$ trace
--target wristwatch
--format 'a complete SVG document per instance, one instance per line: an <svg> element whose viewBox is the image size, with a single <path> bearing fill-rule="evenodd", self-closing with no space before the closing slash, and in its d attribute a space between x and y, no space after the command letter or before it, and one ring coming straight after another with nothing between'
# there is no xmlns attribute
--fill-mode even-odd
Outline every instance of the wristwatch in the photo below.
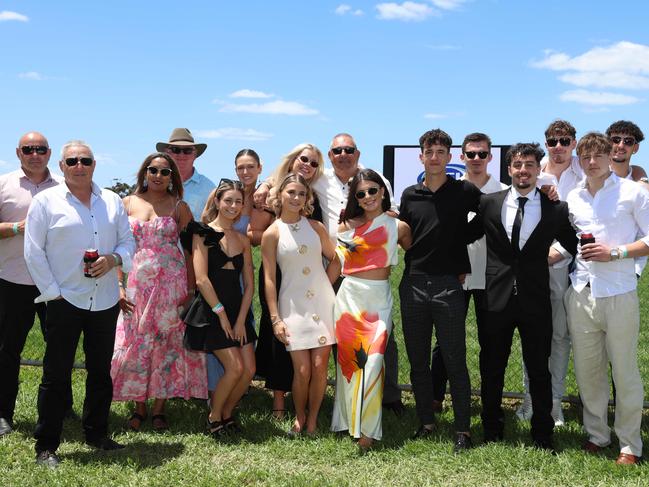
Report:
<svg viewBox="0 0 649 487"><path fill-rule="evenodd" d="M123 262L121 256L117 253L113 253L111 254L113 257L115 262L115 266L121 266Z"/></svg>
<svg viewBox="0 0 649 487"><path fill-rule="evenodd" d="M620 258L620 252L618 248L611 248L610 253L611 260L619 260Z"/></svg>

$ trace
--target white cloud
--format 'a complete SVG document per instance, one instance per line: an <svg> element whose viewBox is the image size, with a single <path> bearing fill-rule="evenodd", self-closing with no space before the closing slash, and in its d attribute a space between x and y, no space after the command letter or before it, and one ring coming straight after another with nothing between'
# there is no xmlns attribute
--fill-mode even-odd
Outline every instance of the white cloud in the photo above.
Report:
<svg viewBox="0 0 649 487"><path fill-rule="evenodd" d="M275 95L265 93L261 91L246 89L241 89L234 92L229 95L232 98L271 98Z"/></svg>
<svg viewBox="0 0 649 487"><path fill-rule="evenodd" d="M95 159L98 165L105 166L114 166L118 164L112 155L107 153L97 153L95 154L94 155Z"/></svg>
<svg viewBox="0 0 649 487"><path fill-rule="evenodd" d="M406 1L400 4L391 2L389 3L381 3L376 5L376 9L378 10L378 18L384 20L390 20L413 21L415 22L422 21L434 15L438 15L438 12L428 5L423 3L419 3L410 1Z"/></svg>
<svg viewBox="0 0 649 487"><path fill-rule="evenodd" d="M19 78L24 79L37 81L41 81L46 79L46 77L40 73L34 71L30 71L30 72L19 73L18 76Z"/></svg>
<svg viewBox="0 0 649 487"><path fill-rule="evenodd" d="M200 130L196 132L197 136L202 138L213 139L241 140L252 141L264 141L273 137L273 134L259 131L254 129L248 129L227 127L229 128L225 128L208 130Z"/></svg>
<svg viewBox="0 0 649 487"><path fill-rule="evenodd" d="M355 9L350 6L351 5L345 4L340 4L334 11L334 13L338 15L343 16L348 14L356 16L360 16L364 14L363 10L359 9Z"/></svg>
<svg viewBox="0 0 649 487"><path fill-rule="evenodd" d="M636 103L640 101L640 99L632 96L616 93L608 92L595 92L581 89L566 91L559 96L562 101L573 102L591 106L625 105L628 105Z"/></svg>
<svg viewBox="0 0 649 487"><path fill-rule="evenodd" d="M466 0L430 0L435 6L441 9L448 10L454 10L458 8L466 2Z"/></svg>
<svg viewBox="0 0 649 487"><path fill-rule="evenodd" d="M424 116L424 118L429 119L442 119L447 117L448 116L444 114L434 113L426 113Z"/></svg>
<svg viewBox="0 0 649 487"><path fill-rule="evenodd" d="M17 21L26 22L30 19L28 17L22 14L16 12L10 11L1 11L0 14L0 21Z"/></svg>
<svg viewBox="0 0 649 487"><path fill-rule="evenodd" d="M649 89L649 77L629 73L617 72L581 72L579 73L568 73L558 77L561 81L581 87L610 88L615 88L635 90L644 90Z"/></svg>
<svg viewBox="0 0 649 487"><path fill-rule="evenodd" d="M249 113L263 114L284 115L318 115L319 111L297 102L277 100L269 102L257 104L258 103L244 104L235 104L227 103L222 106L219 111L222 112Z"/></svg>

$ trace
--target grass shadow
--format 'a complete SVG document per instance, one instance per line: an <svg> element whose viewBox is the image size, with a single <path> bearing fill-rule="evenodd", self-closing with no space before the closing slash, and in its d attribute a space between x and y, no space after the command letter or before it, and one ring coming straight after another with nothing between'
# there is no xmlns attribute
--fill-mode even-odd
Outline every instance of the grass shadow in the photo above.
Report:
<svg viewBox="0 0 649 487"><path fill-rule="evenodd" d="M68 454L63 454L62 459L85 465L95 464L116 465L121 465L140 470L159 467L168 462L180 456L184 453L186 447L180 440L175 442L166 442L162 443L139 440L126 443L126 448L120 450L107 452L95 450L88 447L87 449L75 451Z"/></svg>

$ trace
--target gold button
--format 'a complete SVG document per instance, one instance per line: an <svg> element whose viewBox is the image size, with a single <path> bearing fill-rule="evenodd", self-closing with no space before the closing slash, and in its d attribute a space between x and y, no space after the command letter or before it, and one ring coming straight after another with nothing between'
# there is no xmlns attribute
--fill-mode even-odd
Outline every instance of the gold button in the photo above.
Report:
<svg viewBox="0 0 649 487"><path fill-rule="evenodd" d="M317 321L321 320L320 319L319 315L315 314L313 314L312 317L313 320L317 322Z"/></svg>
<svg viewBox="0 0 649 487"><path fill-rule="evenodd" d="M319 344L323 345L325 344L327 340L325 336L320 336L318 340L319 342Z"/></svg>
<svg viewBox="0 0 649 487"><path fill-rule="evenodd" d="M303 244L299 246L298 252L301 254L305 254L308 250L308 246L304 244Z"/></svg>
<svg viewBox="0 0 649 487"><path fill-rule="evenodd" d="M303 274L305 275L309 275L311 271L310 267L306 266L305 266L302 271Z"/></svg>
<svg viewBox="0 0 649 487"><path fill-rule="evenodd" d="M316 294L311 290L307 290L306 295L307 298L309 299L314 298L312 297Z"/></svg>

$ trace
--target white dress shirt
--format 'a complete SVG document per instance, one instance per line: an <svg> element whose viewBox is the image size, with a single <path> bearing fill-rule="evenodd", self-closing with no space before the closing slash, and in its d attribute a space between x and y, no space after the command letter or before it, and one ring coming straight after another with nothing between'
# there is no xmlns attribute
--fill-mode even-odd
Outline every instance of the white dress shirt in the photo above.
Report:
<svg viewBox="0 0 649 487"><path fill-rule="evenodd" d="M642 185L618 177L612 172L602 187L592 196L587 189L585 180L567 196L571 220L578 233L592 233L596 241L603 243L610 247L615 247L635 242L639 235L645 235L640 239L649 247L649 237L646 236L649 229L649 193ZM613 296L626 293L637 288L637 280L633 258L629 258L606 262L586 262L579 251L576 257L576 268L570 276L572 285L578 293L590 282L592 296L596 298Z"/></svg>
<svg viewBox="0 0 649 487"><path fill-rule="evenodd" d="M519 238L519 248L521 250L541 219L541 202L539 192L535 189L525 196L523 196L512 186L504 201L501 214L502 222L508 237L511 243L513 225L519 205L518 198L522 196L528 200L524 207L524 211Z"/></svg>
<svg viewBox="0 0 649 487"><path fill-rule="evenodd" d="M312 188L316 194L323 213L323 222L333 243L336 244L336 239L339 223L340 213L346 206L349 193L349 181L342 182L336 175L333 168L325 168L323 174L313 183ZM383 175L379 173L386 185L390 196L391 208L394 212L398 212L390 183ZM364 169L359 163L358 168Z"/></svg>
<svg viewBox="0 0 649 487"><path fill-rule="evenodd" d="M115 253L121 255L123 271L128 272L131 266L131 257L135 249L135 243L130 228L126 211L118 195L109 190L101 189L93 182L90 209L70 192L66 184L62 183L58 186L41 192L34 197L27 215L24 252L27 265L34 282L41 293L34 302L46 302L61 296L67 301L78 308L94 311L105 310L115 305L119 298L117 269L113 268L100 278L89 278L84 276L83 254L87 248L96 248L100 255Z"/></svg>
<svg viewBox="0 0 649 487"><path fill-rule="evenodd" d="M464 290L479 289L485 289L486 281L485 275L486 267L486 237L484 236L467 246L468 253L471 266L471 273L466 276L463 286ZM491 176L490 175L488 181L479 189L484 194L489 194L506 189L508 187ZM475 217L475 212L468 212L468 221L470 221ZM463 179L468 180L465 175Z"/></svg>

